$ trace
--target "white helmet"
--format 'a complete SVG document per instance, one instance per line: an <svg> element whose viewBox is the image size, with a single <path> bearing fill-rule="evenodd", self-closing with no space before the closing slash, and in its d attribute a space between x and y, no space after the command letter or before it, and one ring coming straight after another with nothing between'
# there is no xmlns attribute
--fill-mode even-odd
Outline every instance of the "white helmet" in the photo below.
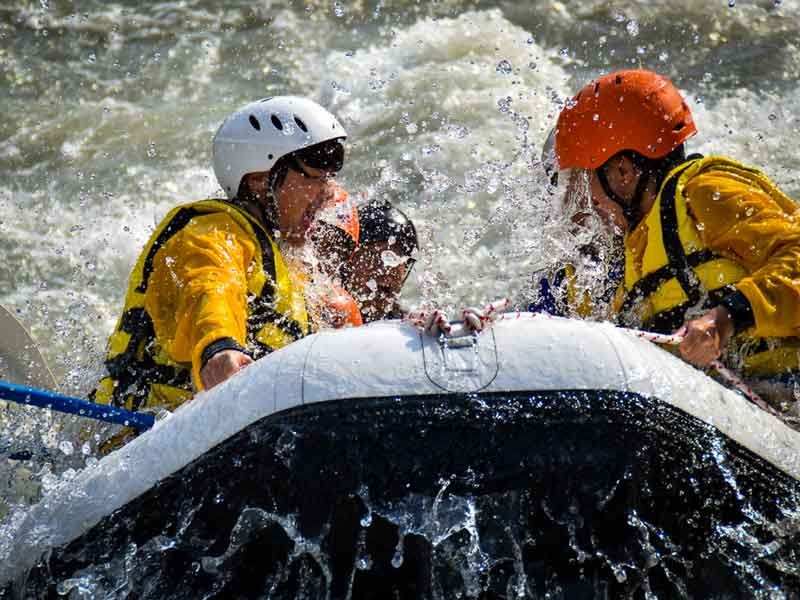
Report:
<svg viewBox="0 0 800 600"><path fill-rule="evenodd" d="M237 194L242 177L248 173L269 171L280 158L295 151L327 141L346 138L347 133L337 119L331 113L315 102L305 98L290 96L279 96L265 99L248 104L230 115L219 128L213 139L213 164L216 177L230 199Z"/></svg>

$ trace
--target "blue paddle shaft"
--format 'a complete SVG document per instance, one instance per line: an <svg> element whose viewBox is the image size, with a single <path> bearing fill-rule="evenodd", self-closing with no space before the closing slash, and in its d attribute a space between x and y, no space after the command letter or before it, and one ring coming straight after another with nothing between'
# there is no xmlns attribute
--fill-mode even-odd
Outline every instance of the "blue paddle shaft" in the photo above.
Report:
<svg viewBox="0 0 800 600"><path fill-rule="evenodd" d="M0 399L33 406L50 409L61 412L131 427L141 431L151 428L155 421L155 417L149 414L133 412L111 406L93 403L85 400L60 395L49 391L45 391L0 381Z"/></svg>

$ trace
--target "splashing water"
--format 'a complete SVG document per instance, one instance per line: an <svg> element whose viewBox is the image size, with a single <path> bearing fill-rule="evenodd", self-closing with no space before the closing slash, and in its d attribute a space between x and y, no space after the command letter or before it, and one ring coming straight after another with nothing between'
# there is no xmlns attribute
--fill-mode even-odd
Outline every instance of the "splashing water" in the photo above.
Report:
<svg viewBox="0 0 800 600"><path fill-rule="evenodd" d="M24 583L32 595L54 581L64 594L121 592L156 599L177 588L194 597L210 592L276 598L355 598L369 596L369 590L399 590L429 598L539 597L543 594L625 597L642 591L646 596L721 597L734 592L753 596L767 589L780 598L800 580L797 551L800 486L775 470L767 470L709 426L680 415L679 411L630 394L605 392L449 396L436 401L360 400L325 413L301 406L293 414L257 422L127 505L74 544L53 551ZM479 430L484 443L471 442ZM46 526L31 535L48 535Z"/></svg>

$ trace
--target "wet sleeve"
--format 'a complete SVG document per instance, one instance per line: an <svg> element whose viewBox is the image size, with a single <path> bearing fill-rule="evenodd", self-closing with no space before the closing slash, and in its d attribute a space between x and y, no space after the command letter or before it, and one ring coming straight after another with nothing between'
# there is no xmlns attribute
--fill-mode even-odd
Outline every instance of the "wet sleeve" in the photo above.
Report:
<svg viewBox="0 0 800 600"><path fill-rule="evenodd" d="M787 212L776 199L756 182L728 172L700 173L686 184L684 193L701 238L713 252L736 261L744 267L750 274L735 285L736 290L728 302L733 308L734 318L747 319L748 302L754 327L752 334L759 337L800 335L800 225L794 215Z"/></svg>
<svg viewBox="0 0 800 600"><path fill-rule="evenodd" d="M209 358L208 348L233 348L244 346L246 341L247 289L248 271L253 268L256 245L246 232L227 215L217 213L195 217L155 254L153 269L145 300L146 308L153 319L157 342L170 359L180 363L191 363L193 380L197 389L203 389L199 375L204 360Z"/></svg>

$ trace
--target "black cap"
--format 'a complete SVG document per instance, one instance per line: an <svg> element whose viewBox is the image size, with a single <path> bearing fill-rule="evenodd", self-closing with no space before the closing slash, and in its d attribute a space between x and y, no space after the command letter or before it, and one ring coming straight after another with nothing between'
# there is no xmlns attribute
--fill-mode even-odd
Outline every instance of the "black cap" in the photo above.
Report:
<svg viewBox="0 0 800 600"><path fill-rule="evenodd" d="M359 244L387 242L392 241L394 245L398 245L404 255L410 255L414 250L419 248L416 230L412 222L407 215L387 201L375 201L362 206L358 210L360 232L359 237Z"/></svg>

